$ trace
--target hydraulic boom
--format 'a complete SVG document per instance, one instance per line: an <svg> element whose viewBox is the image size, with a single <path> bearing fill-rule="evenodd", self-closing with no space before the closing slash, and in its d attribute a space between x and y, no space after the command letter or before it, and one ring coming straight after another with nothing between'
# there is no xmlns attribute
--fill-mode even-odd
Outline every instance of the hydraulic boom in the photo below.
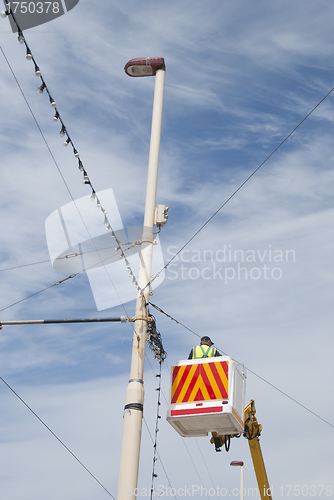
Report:
<svg viewBox="0 0 334 500"><path fill-rule="evenodd" d="M257 421L255 416L256 412L254 400L251 400L244 410L244 431L243 435L248 441L259 490L261 500L272 500L271 492L260 445L259 436L261 435L262 427ZM221 447L224 445L227 452L230 446L230 438L236 437L240 437L240 435L219 435L215 432L213 432L210 442L215 445L216 451L221 451Z"/></svg>

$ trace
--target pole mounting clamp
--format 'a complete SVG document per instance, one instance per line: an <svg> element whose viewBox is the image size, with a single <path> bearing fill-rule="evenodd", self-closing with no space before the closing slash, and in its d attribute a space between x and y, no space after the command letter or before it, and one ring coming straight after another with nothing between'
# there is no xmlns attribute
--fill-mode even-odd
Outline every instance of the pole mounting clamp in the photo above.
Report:
<svg viewBox="0 0 334 500"><path fill-rule="evenodd" d="M152 317L148 316L136 316L134 317L129 317L128 320L129 322L142 321L150 322L152 321Z"/></svg>

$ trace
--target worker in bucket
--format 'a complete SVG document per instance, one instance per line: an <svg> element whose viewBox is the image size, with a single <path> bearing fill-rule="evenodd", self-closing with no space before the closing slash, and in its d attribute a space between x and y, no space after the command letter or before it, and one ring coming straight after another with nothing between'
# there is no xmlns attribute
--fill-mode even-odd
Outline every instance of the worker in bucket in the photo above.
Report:
<svg viewBox="0 0 334 500"><path fill-rule="evenodd" d="M218 352L216 348L212 347L213 343L210 338L210 337L207 336L203 336L200 341L200 345L198 346L193 347L189 355L188 359L202 358L215 357L220 356L222 355Z"/></svg>

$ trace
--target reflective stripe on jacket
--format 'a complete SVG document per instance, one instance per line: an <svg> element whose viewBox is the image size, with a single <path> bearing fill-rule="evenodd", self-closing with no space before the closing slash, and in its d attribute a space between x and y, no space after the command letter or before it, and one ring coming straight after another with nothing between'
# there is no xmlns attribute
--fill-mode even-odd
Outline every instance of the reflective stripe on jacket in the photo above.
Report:
<svg viewBox="0 0 334 500"><path fill-rule="evenodd" d="M204 345L200 345L193 348L192 353L192 359L199 358L201 358L214 357L216 353L216 348L209 346Z"/></svg>

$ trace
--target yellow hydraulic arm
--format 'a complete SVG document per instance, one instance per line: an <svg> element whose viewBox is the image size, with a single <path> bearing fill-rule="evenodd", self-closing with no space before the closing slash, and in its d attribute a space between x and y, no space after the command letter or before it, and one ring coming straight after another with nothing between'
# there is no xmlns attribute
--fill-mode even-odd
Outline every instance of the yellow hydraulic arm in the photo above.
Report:
<svg viewBox="0 0 334 500"><path fill-rule="evenodd" d="M261 423L259 425L255 416L256 412L254 400L251 400L249 404L245 407L244 418L244 422L245 426L244 431L244 435L248 441L258 485L260 495L262 500L272 500L272 497L264 462L259 439L262 429Z"/></svg>
<svg viewBox="0 0 334 500"><path fill-rule="evenodd" d="M261 450L259 438L262 430L261 423L259 425L255 416L256 412L254 400L251 400L249 404L245 407L244 414L244 437L246 437L248 441L259 490L260 495L262 500L272 500L271 490L269 486L269 483ZM221 451L220 447L224 445L227 452L229 450L230 442L230 438L237 437L241 435L236 436L232 435L219 435L215 432L213 432L210 442L215 444L216 451Z"/></svg>

